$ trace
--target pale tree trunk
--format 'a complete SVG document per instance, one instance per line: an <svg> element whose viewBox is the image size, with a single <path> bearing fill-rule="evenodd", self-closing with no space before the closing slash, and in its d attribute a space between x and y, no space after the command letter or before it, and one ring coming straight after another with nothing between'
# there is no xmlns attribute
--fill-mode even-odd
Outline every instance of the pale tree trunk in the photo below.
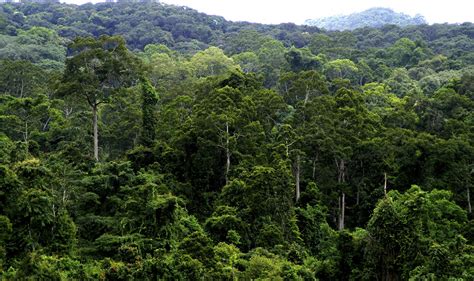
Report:
<svg viewBox="0 0 474 281"><path fill-rule="evenodd" d="M229 121L225 121L225 128L224 130L218 126L217 125L217 130L219 130L220 134L219 133L220 139L220 140L217 146L220 152L222 149L225 153L226 160L223 168L225 180L225 182L226 186L229 182L229 177L231 165L231 159L232 153L230 145L231 145L231 141L230 128ZM234 136L235 138L235 133Z"/></svg>
<svg viewBox="0 0 474 281"><path fill-rule="evenodd" d="M28 125L28 121L25 122L24 140L24 141L26 145L26 153L28 156L29 152L29 138Z"/></svg>
<svg viewBox="0 0 474 281"><path fill-rule="evenodd" d="M470 186L471 186L467 181L466 184L466 190L467 196L468 210L468 214L472 214L472 209L470 195ZM470 175L473 175L474 173L474 167L472 170L471 168Z"/></svg>
<svg viewBox="0 0 474 281"><path fill-rule="evenodd" d="M227 121L226 123L226 148L225 146L226 154L226 163L225 176L226 186L229 182L229 178L228 178L230 170L231 160L231 155L229 145L230 145L229 136L229 125Z"/></svg>
<svg viewBox="0 0 474 281"><path fill-rule="evenodd" d="M387 173L384 173L384 194L386 198L387 195Z"/></svg>
<svg viewBox="0 0 474 281"><path fill-rule="evenodd" d="M338 227L339 231L344 229L345 213L345 194L343 191L339 199L339 206L340 210L339 211L339 220ZM346 171L345 162L342 158L339 162L336 159L336 164L338 168L338 183L341 184L345 182L345 173Z"/></svg>
<svg viewBox="0 0 474 281"><path fill-rule="evenodd" d="M288 96L289 94L288 82L287 84L285 81L284 86L285 90L284 90L286 95Z"/></svg>
<svg viewBox="0 0 474 281"><path fill-rule="evenodd" d="M313 160L312 167L312 178L314 181L316 172L316 167L317 157Z"/></svg>
<svg viewBox="0 0 474 281"><path fill-rule="evenodd" d="M467 190L467 195L468 209L468 213L470 214L472 213L472 209L470 197L470 189L468 185Z"/></svg>
<svg viewBox="0 0 474 281"><path fill-rule="evenodd" d="M71 108L67 108L67 106L64 110L64 114L66 119L68 119L72 113L73 111L73 109Z"/></svg>
<svg viewBox="0 0 474 281"><path fill-rule="evenodd" d="M49 123L51 119L51 117L48 117L48 118L44 123L42 127L42 131L46 131L48 127Z"/></svg>
<svg viewBox="0 0 474 281"><path fill-rule="evenodd" d="M345 212L345 193L343 192L340 201L341 199L341 208L339 221L339 225L338 229L341 230L345 229L344 228Z"/></svg>
<svg viewBox="0 0 474 281"><path fill-rule="evenodd" d="M95 105L92 107L93 115L93 133L94 151L94 157L96 161L99 161L99 151L98 132L98 110L97 105Z"/></svg>
<svg viewBox="0 0 474 281"><path fill-rule="evenodd" d="M297 157L294 170L295 176L296 194L296 202L298 202L300 198L300 157L298 154Z"/></svg>
<svg viewBox="0 0 474 281"><path fill-rule="evenodd" d="M308 86L307 85L306 90L304 102L304 105L306 105L309 99L310 94L310 90Z"/></svg>
<svg viewBox="0 0 474 281"><path fill-rule="evenodd" d="M24 81L25 80L21 79L21 83L20 94L20 98L23 98L24 92Z"/></svg>

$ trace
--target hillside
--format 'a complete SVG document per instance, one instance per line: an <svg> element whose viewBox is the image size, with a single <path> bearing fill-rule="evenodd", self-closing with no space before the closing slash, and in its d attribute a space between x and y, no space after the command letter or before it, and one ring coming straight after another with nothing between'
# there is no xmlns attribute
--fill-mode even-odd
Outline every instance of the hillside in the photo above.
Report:
<svg viewBox="0 0 474 281"><path fill-rule="evenodd" d="M188 8L156 3L122 3L74 5L25 3L0 4L0 280L474 280L474 216L472 211L474 144L474 27L473 23L405 26L387 25L340 32L292 24L268 25L228 21L221 17L203 14Z"/></svg>
<svg viewBox="0 0 474 281"><path fill-rule="evenodd" d="M330 30L352 30L365 27L374 27L376 28L391 24L401 26L415 25L426 24L424 17L418 14L414 17L401 13L394 12L393 10L386 8L372 8L358 13L354 13L347 15L334 16L317 19L310 19L305 21L305 24L312 26L316 26L323 29Z"/></svg>
<svg viewBox="0 0 474 281"><path fill-rule="evenodd" d="M70 40L78 36L122 35L131 50L142 51L147 44L162 44L180 53L193 54L212 46L217 46L229 55L257 49L270 38L282 43L284 47L311 47L316 53L319 47L354 49L364 52L370 48L386 48L402 37L406 37L413 41L422 40L436 53L440 53L449 57L454 53L458 57L468 55L474 50L470 41L465 42L471 35L472 24L458 25L439 24L430 26L410 27L404 28L397 26L355 31L349 36L342 34L333 34L311 26L300 26L293 24L267 25L228 21L221 17L207 15L188 8L158 3L106 3L78 5L56 4L17 3L0 5L0 58L25 59L49 67L61 67L65 52L64 48ZM339 57L337 53L331 57Z"/></svg>

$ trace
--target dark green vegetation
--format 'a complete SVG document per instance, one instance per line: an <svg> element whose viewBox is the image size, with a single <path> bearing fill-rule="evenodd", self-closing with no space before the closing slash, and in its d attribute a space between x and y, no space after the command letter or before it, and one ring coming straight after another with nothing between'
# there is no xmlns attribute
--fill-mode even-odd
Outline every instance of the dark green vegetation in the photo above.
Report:
<svg viewBox="0 0 474 281"><path fill-rule="evenodd" d="M3 280L167 280L248 280L252 279L299 280L474 280L474 230L471 202L474 162L474 28L473 24L369 28L346 32L322 32L316 28L286 24L275 26L230 22L187 9L155 4L108 4L79 6L26 4L0 6L0 247L0 268ZM124 35L87 38L75 36Z"/></svg>
<svg viewBox="0 0 474 281"><path fill-rule="evenodd" d="M329 30L353 30L359 28L370 27L379 28L385 25L396 25L400 26L419 25L425 24L427 23L423 16L419 15L412 17L402 13L398 13L388 8L373 8L357 13L353 13L348 15L334 16L317 19L310 19L305 21L306 24Z"/></svg>

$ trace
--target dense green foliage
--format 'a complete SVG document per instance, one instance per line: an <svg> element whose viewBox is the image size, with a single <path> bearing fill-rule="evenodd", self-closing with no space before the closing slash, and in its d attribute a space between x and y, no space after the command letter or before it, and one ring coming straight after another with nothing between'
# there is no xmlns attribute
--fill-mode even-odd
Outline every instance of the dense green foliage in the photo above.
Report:
<svg viewBox="0 0 474 281"><path fill-rule="evenodd" d="M394 25L403 26L427 24L426 20L419 14L414 17L402 13L398 13L388 8L373 8L360 12L347 15L334 16L323 18L306 20L305 23L309 25L314 26L328 30L352 30L365 27L372 27L379 28L385 25Z"/></svg>
<svg viewBox="0 0 474 281"><path fill-rule="evenodd" d="M2 280L346 280L474 280L474 228L471 201L474 161L474 25L388 26L341 32L326 32L313 27L285 24L273 26L230 22L188 9L156 3L103 4L78 6L59 4L5 4L0 6L0 268Z"/></svg>

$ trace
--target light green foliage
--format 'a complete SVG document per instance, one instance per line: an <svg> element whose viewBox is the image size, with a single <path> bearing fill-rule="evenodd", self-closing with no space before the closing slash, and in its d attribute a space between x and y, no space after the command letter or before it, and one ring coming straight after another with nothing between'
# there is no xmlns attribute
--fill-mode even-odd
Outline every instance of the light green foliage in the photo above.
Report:
<svg viewBox="0 0 474 281"><path fill-rule="evenodd" d="M257 55L253 52L243 52L232 56L233 60L239 65L243 72L247 73L252 72L257 72L261 69L261 65Z"/></svg>
<svg viewBox="0 0 474 281"><path fill-rule="evenodd" d="M348 59L339 59L328 62L324 67L326 76L331 79L339 78L342 79L349 79L354 77L358 71L358 69L355 63Z"/></svg>
<svg viewBox="0 0 474 281"><path fill-rule="evenodd" d="M190 67L193 71L196 77L212 76L220 75L224 74L232 70L238 69L238 67L231 58L227 57L222 50L216 47L211 47L203 51L199 52L192 57L190 61Z"/></svg>
<svg viewBox="0 0 474 281"><path fill-rule="evenodd" d="M146 62L148 66L146 69L149 78L152 85L160 91L172 92L175 95L174 91L178 91L188 86L189 81L195 79L193 70L187 58L185 58L178 53L169 49L169 48L163 45L150 44L150 45L145 46L144 52L138 55Z"/></svg>
<svg viewBox="0 0 474 281"><path fill-rule="evenodd" d="M404 68L394 68L390 76L387 80L386 83L398 97L403 97L409 93L413 93L419 90L418 86L415 81L410 78L406 69Z"/></svg>
<svg viewBox="0 0 474 281"><path fill-rule="evenodd" d="M256 254L252 255L250 259L246 265L246 268L242 275L243 275L243 278L247 278L251 279L255 278L258 279L262 279L266 278L276 280L283 280L282 276L283 274L282 269L283 271L283 260L277 258L271 255L268 257L264 255L260 255L256 253Z"/></svg>

